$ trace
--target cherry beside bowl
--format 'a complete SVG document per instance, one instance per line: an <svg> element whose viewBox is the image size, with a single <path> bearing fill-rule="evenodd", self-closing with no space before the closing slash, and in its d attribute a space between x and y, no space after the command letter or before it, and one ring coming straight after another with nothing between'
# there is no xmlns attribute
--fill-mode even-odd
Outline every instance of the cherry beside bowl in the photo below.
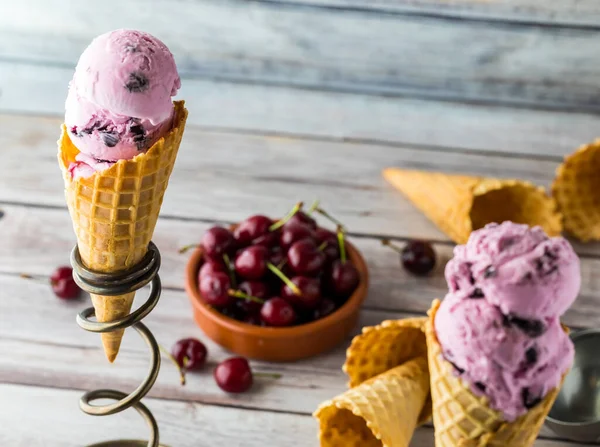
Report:
<svg viewBox="0 0 600 447"><path fill-rule="evenodd" d="M360 282L353 294L343 305L331 314L314 322L283 328L260 327L237 321L222 314L204 302L198 289L198 272L203 260L203 251L201 247L195 250L188 262L186 270L186 290L193 307L195 321L207 336L223 347L239 355L252 359L276 362L285 362L294 361L314 356L332 349L343 342L356 325L362 303L366 297L369 283L369 278L367 266L361 254L350 242L346 241L348 256L360 274Z"/></svg>

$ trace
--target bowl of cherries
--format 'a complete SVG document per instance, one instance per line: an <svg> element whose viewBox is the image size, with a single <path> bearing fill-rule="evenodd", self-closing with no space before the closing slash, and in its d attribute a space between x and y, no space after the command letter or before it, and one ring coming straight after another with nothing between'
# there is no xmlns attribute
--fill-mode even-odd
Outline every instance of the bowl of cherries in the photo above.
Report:
<svg viewBox="0 0 600 447"><path fill-rule="evenodd" d="M331 349L343 341L356 325L360 308L368 289L368 270L362 255L347 239L344 227L315 203L306 213L302 209L302 203L298 203L283 219L272 219L263 215L254 215L231 227L215 226L206 231L187 264L186 289L193 307L195 320L204 332L217 343L233 352L250 358L268 361L292 361L313 356ZM333 231L318 225L315 217L318 213L337 224Z"/></svg>

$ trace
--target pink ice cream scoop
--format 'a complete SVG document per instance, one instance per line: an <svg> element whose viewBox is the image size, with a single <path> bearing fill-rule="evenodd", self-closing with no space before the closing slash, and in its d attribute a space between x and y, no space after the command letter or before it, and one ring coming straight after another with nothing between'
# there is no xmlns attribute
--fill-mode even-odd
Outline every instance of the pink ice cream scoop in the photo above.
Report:
<svg viewBox="0 0 600 447"><path fill-rule="evenodd" d="M95 171L105 169L120 159L130 159L145 151L170 129L174 107L172 101L181 85L180 79L173 56L167 47L158 39L144 32L132 30L117 30L96 37L81 55L71 82L65 106L65 122L72 141L80 151L76 165L71 170L74 176L88 176Z"/></svg>
<svg viewBox="0 0 600 447"><path fill-rule="evenodd" d="M576 299L581 282L579 260L566 240L562 238L548 238L539 227L532 228L504 221L501 225L492 224L473 232L466 245L455 247L455 257L446 265L446 278L450 289L436 314L435 329L445 359L454 365L455 373L468 383L475 394L488 396L491 407L503 413L506 420L511 421L523 414L542 400L547 392L559 385L562 376L572 364L574 357L573 344L560 325L559 318Z"/></svg>

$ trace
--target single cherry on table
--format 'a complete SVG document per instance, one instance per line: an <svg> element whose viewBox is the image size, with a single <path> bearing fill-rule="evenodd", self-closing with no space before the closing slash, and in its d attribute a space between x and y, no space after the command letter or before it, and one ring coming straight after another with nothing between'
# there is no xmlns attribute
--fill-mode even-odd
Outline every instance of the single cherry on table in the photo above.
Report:
<svg viewBox="0 0 600 447"><path fill-rule="evenodd" d="M70 300L78 298L81 293L81 288L78 286L73 278L73 271L71 267L67 266L61 266L54 271L50 277L50 281L51 287L55 295L60 298L66 300Z"/></svg>
<svg viewBox="0 0 600 447"><path fill-rule="evenodd" d="M198 340L194 338L185 338L176 342L172 349L171 354L181 368L188 371L194 371L202 369L206 362L208 352L206 346Z"/></svg>
<svg viewBox="0 0 600 447"><path fill-rule="evenodd" d="M247 359L240 357L233 357L222 362L214 369L214 378L218 386L223 390L230 393L242 393L250 389L253 384L253 374Z"/></svg>
<svg viewBox="0 0 600 447"><path fill-rule="evenodd" d="M389 240L385 239L381 241L383 245L387 246L400 253L401 262L404 268L409 272L418 276L424 276L428 274L434 269L436 262L436 255L435 251L430 243L426 241L416 240L411 240L402 248L398 247Z"/></svg>

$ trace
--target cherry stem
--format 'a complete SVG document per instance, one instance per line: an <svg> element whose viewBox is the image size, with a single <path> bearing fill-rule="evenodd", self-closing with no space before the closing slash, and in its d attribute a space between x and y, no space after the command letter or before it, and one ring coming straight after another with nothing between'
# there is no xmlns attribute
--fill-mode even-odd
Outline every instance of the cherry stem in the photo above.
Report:
<svg viewBox="0 0 600 447"><path fill-rule="evenodd" d="M168 352L164 347L159 344L159 348L163 353L165 355L169 358L172 363L174 363L178 370L180 375L180 382L183 387L186 383L186 380L184 370L178 363L171 353ZM187 364L185 357L184 359L184 369L186 365L186 362Z"/></svg>
<svg viewBox="0 0 600 447"><path fill-rule="evenodd" d="M265 304L265 301L261 299L247 294L239 290L229 289L228 292L229 296L240 299L244 299L261 304Z"/></svg>
<svg viewBox="0 0 600 447"><path fill-rule="evenodd" d="M274 231L280 228L284 225L299 211L300 211L303 206L303 202L298 202L287 215L270 226L269 229L270 232Z"/></svg>
<svg viewBox="0 0 600 447"><path fill-rule="evenodd" d="M317 199L312 203L310 207L307 211L306 214L310 215L319 207L320 203L321 202Z"/></svg>
<svg viewBox="0 0 600 447"><path fill-rule="evenodd" d="M301 290L297 286L278 268L274 265L268 261L267 268L283 281L293 292L296 295L301 296L302 294Z"/></svg>
<svg viewBox="0 0 600 447"><path fill-rule="evenodd" d="M347 231L346 230L343 224L337 219L332 216L327 212L323 209L319 207L316 207L315 210L317 212L325 217L333 223L340 227L345 231Z"/></svg>
<svg viewBox="0 0 600 447"><path fill-rule="evenodd" d="M389 247L395 251L399 253L402 253L402 249L394 244L388 239L382 239L381 242L382 245Z"/></svg>
<svg viewBox="0 0 600 447"><path fill-rule="evenodd" d="M284 259L284 260L280 262L277 266L277 269L281 270L287 263L288 262L287 259Z"/></svg>
<svg viewBox="0 0 600 447"><path fill-rule="evenodd" d="M48 280L44 278L40 277L38 277L28 274L24 273L20 273L19 276L20 278L30 280L36 282L40 284L47 284ZM50 280L50 284L52 285L56 285L55 281Z"/></svg>
<svg viewBox="0 0 600 447"><path fill-rule="evenodd" d="M327 247L328 243L329 242L325 241L321 243L318 248L319 251L322 251Z"/></svg>
<svg viewBox="0 0 600 447"><path fill-rule="evenodd" d="M339 226L337 232L338 241L340 250L340 259L342 263L345 263L347 260L346 250L345 245L343 227Z"/></svg>
<svg viewBox="0 0 600 447"><path fill-rule="evenodd" d="M228 255L226 253L224 254L223 255L223 259L226 265L228 274L232 285L237 288L237 284L234 272L231 265L231 261Z"/></svg>
<svg viewBox="0 0 600 447"><path fill-rule="evenodd" d="M278 379L282 378L282 374L275 373L257 372L256 372L252 374L255 377L270 378L274 379Z"/></svg>
<svg viewBox="0 0 600 447"><path fill-rule="evenodd" d="M189 244L182 247L177 251L181 254L187 253L186 252L193 248L196 248L200 245L198 244Z"/></svg>

